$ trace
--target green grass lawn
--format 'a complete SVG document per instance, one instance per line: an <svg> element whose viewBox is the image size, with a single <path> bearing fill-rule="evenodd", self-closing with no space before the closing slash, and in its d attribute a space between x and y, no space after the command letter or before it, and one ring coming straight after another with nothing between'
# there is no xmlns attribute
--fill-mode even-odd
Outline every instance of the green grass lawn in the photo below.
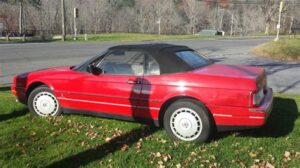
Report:
<svg viewBox="0 0 300 168"><path fill-rule="evenodd" d="M278 167L299 167L300 163L300 119L298 118L300 102L300 96L282 95L277 95L275 99L274 109L267 125L259 129L239 132L228 132L220 133L210 142L203 144L198 144L175 141L169 139L164 130L152 128L147 126L134 123L85 116L73 115L64 115L60 117L40 118L31 116L25 106L15 102L15 99L10 92L0 88L0 167L105 167L157 167L161 166L172 167L207 167L211 166L220 167L249 167L253 165L265 165L269 164Z"/></svg>
<svg viewBox="0 0 300 168"><path fill-rule="evenodd" d="M212 38L216 38L219 36L203 35L163 35L151 34L131 33L107 33L103 34L89 34L88 37L88 41L103 42L109 42L138 41L161 41L170 40L189 39L199 39ZM85 40L84 37L85 39L84 35L79 35L77 41L81 42ZM67 35L68 41L74 41L72 35Z"/></svg>
<svg viewBox="0 0 300 168"><path fill-rule="evenodd" d="M257 55L270 57L276 59L283 60L296 61L300 61L300 38L283 38L276 42L272 41L261 45L253 49L253 52Z"/></svg>
<svg viewBox="0 0 300 168"><path fill-rule="evenodd" d="M121 42L140 41L165 41L170 40L191 39L202 39L215 38L219 38L222 36L202 35L162 35L152 34L132 33L105 33L101 34L87 34L88 40L89 41L85 41L85 35L81 34L78 35L78 39L75 41L73 39L73 35L67 35L66 38L66 42ZM44 41L42 41L38 39L32 40L34 39L27 39L25 42L21 39L17 39L15 40L11 39L8 43L16 43L37 42L42 42ZM56 42L61 42L61 40L45 40L44 42ZM6 43L8 42L4 39L0 39L0 43Z"/></svg>

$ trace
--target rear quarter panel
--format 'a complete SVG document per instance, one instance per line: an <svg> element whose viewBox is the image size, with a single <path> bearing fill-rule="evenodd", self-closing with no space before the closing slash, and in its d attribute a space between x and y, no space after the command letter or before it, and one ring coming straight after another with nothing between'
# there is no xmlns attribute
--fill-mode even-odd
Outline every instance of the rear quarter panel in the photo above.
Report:
<svg viewBox="0 0 300 168"><path fill-rule="evenodd" d="M234 107L243 109L249 107L250 90L255 87L255 82L251 81L247 79L237 79L222 77L216 77L196 75L188 73L180 73L178 74L173 74L157 76L148 76L144 77L144 83L141 96L142 96L142 106L147 106L151 107L160 108L169 100L175 97L182 96L190 97L198 100L204 104L212 114L221 112L220 110L224 113L223 109L218 107ZM151 111L153 114L153 118L158 118L160 112L156 111ZM225 111L225 113L232 114L239 113L238 109L237 111Z"/></svg>

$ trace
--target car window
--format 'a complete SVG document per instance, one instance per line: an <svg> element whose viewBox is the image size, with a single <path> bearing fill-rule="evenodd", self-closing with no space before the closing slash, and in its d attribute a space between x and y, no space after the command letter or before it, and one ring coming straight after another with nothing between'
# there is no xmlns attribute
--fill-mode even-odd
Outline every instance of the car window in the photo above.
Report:
<svg viewBox="0 0 300 168"><path fill-rule="evenodd" d="M97 66L98 66L103 70L103 74L128 75L131 75L142 76L144 71L144 55L142 52L136 51L113 51L102 60Z"/></svg>
<svg viewBox="0 0 300 168"><path fill-rule="evenodd" d="M152 57L148 55L147 55L146 59L145 68L145 75L160 75L160 70L159 65L156 60Z"/></svg>
<svg viewBox="0 0 300 168"><path fill-rule="evenodd" d="M210 62L207 58L200 56L197 52L193 51L178 51L180 52L176 52L176 55L189 65L193 68L196 68L209 64Z"/></svg>

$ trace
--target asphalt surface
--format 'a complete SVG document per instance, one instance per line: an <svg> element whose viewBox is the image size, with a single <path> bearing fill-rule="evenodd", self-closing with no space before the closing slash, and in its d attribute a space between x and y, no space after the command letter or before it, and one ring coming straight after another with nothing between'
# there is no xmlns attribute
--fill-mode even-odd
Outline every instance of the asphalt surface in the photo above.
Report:
<svg viewBox="0 0 300 168"><path fill-rule="evenodd" d="M52 67L78 64L83 61L112 46L125 43L28 43L24 44L0 44L0 85L7 85L11 83L13 75L25 72ZM300 94L300 64L296 63L277 61L265 58L256 57L251 53L251 49L256 46L265 42L272 40L271 38L264 38L262 39L232 39L190 40L168 41L167 43L186 45L199 51L214 59L216 63L229 64L239 64L257 66L261 66L266 68L268 76L268 85L273 88L275 92L283 93Z"/></svg>

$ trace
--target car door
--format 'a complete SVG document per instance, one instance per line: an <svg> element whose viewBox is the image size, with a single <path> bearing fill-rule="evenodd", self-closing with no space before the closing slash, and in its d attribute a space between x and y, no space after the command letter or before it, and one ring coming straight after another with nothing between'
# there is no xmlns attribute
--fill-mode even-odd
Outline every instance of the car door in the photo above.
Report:
<svg viewBox="0 0 300 168"><path fill-rule="evenodd" d="M162 101L161 103L162 97L166 95L166 85L162 83L161 83L164 79L160 77L160 69L159 65L155 59L149 54L145 54L145 66L144 71L145 69L143 80L143 84L139 102L137 111L136 116L142 118L147 118L149 119L158 121L159 116L159 112L161 105Z"/></svg>
<svg viewBox="0 0 300 168"><path fill-rule="evenodd" d="M78 72L76 79L71 79L67 94L65 95L65 99L69 107L74 110L85 113L87 112L102 115L109 117L112 116L118 118L126 117L124 119L132 118L136 112L136 108L139 102L144 70L144 55L141 51L120 50L116 51L113 51L108 54L102 59L97 59L92 64L97 67L102 69L102 74L97 75L90 73L86 73Z"/></svg>

